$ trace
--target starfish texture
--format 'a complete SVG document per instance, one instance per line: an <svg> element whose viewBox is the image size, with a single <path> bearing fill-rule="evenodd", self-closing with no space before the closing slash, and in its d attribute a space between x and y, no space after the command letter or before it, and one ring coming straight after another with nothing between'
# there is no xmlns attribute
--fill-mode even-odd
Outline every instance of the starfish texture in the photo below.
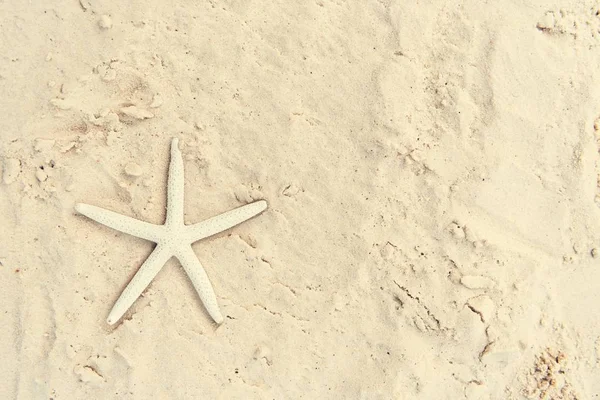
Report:
<svg viewBox="0 0 600 400"><path fill-rule="evenodd" d="M75 205L76 212L109 227L131 235L157 243L155 248L128 284L114 305L107 319L108 324L113 325L120 319L146 288L164 265L173 255L177 258L186 272L210 316L218 325L224 321L219 308L213 288L203 267L191 247L192 243L227 230L263 212L268 206L264 199L237 208L196 224L184 225L184 177L183 162L178 145L178 139L173 138L171 144L171 159L169 168L166 222L162 226L145 222L94 206L81 203Z"/></svg>

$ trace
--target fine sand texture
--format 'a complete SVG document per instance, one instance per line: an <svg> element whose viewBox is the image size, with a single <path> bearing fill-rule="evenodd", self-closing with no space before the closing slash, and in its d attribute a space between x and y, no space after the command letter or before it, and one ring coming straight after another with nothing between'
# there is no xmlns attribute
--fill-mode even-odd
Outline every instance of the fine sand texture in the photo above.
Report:
<svg viewBox="0 0 600 400"><path fill-rule="evenodd" d="M510 1L266 0L85 0L23 1L0 1L0 399L220 399L583 400L600 398L600 2L593 0ZM155 245L103 226L75 212L75 203L87 203L155 224L164 222L171 138L178 138L185 169L185 223L192 224L262 198L270 205L262 215L192 246L211 281L225 322L214 324L178 261L171 258L121 321L111 326L105 322L113 304Z"/></svg>

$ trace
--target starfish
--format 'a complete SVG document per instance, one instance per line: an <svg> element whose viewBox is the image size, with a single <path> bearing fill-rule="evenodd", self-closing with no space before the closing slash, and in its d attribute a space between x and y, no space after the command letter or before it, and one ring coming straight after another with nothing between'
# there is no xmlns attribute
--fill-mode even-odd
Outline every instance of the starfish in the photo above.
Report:
<svg viewBox="0 0 600 400"><path fill-rule="evenodd" d="M184 173L183 162L178 145L178 139L173 138L171 144L171 158L168 177L166 221L162 226L145 222L94 206L81 203L75 205L76 211L93 220L114 229L136 237L155 242L156 246L120 295L109 314L107 324L114 325L125 313L142 293L170 258L174 256L178 259L191 281L210 316L217 324L221 324L223 320L213 288L206 273L190 245L195 242L225 231L263 212L267 207L267 201L261 200L247 204L193 225L184 225Z"/></svg>

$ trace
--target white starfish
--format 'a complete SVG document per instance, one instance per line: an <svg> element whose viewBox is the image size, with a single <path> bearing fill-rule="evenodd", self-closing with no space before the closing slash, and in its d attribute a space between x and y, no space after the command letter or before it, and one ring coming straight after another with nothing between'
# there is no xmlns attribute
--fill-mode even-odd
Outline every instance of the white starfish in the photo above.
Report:
<svg viewBox="0 0 600 400"><path fill-rule="evenodd" d="M119 320L146 288L168 260L173 256L178 259L191 281L210 316L218 324L223 322L214 291L207 275L192 249L191 244L197 241L222 232L259 214L267 208L267 202L262 200L251 203L224 213L199 223L187 226L184 222L184 174L182 157L178 145L178 139L173 138L171 144L171 159L169 168L166 222L162 226L145 222L94 206L80 203L76 204L75 209L85 216L109 227L134 236L155 242L157 245L124 290L114 305L107 319L108 324L112 325Z"/></svg>

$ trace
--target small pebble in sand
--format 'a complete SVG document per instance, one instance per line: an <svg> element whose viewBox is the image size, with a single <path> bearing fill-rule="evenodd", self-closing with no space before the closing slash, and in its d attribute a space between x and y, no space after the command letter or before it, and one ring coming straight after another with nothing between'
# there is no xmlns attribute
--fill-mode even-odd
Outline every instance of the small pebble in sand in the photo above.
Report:
<svg viewBox="0 0 600 400"><path fill-rule="evenodd" d="M56 99L51 99L50 102L52 105L61 110L69 110L72 106L69 102L63 99L55 98Z"/></svg>
<svg viewBox="0 0 600 400"><path fill-rule="evenodd" d="M111 28L113 24L112 21L112 19L107 15L102 15L98 21L98 24L100 28L106 30Z"/></svg>
<svg viewBox="0 0 600 400"><path fill-rule="evenodd" d="M292 183L291 183L287 185L286 186L282 191L282 194L285 196L289 197L293 197L299 193L300 192L300 188Z"/></svg>
<svg viewBox="0 0 600 400"><path fill-rule="evenodd" d="M464 239L465 237L465 232L463 227L454 221L450 226L450 231L453 236L459 239Z"/></svg>
<svg viewBox="0 0 600 400"><path fill-rule="evenodd" d="M477 240L472 242L473 247L477 249L482 248L486 243L486 241L484 240Z"/></svg>
<svg viewBox="0 0 600 400"><path fill-rule="evenodd" d="M76 148L77 143L75 142L70 142L60 148L60 152L63 153L65 153L69 151L74 148Z"/></svg>
<svg viewBox="0 0 600 400"><path fill-rule="evenodd" d="M127 116L140 120L152 118L154 117L154 114L153 114L146 110L144 110L132 105L133 106L124 107L120 109L121 113L122 113Z"/></svg>
<svg viewBox="0 0 600 400"><path fill-rule="evenodd" d="M46 172L43 169L39 168L36 171L35 175L37 179L39 182L43 182L47 180L48 176Z"/></svg>
<svg viewBox="0 0 600 400"><path fill-rule="evenodd" d="M79 378L81 382L89 383L95 385L99 384L104 381L103 377L96 371L96 369L91 366L87 365L83 366L78 364L74 367L73 371Z"/></svg>
<svg viewBox="0 0 600 400"><path fill-rule="evenodd" d="M49 62L50 61L54 58L53 57L52 53L48 53L46 56L45 61Z"/></svg>
<svg viewBox="0 0 600 400"><path fill-rule="evenodd" d="M163 100L161 95L159 94L155 94L151 103L149 106L152 108L156 108L160 107L163 103Z"/></svg>
<svg viewBox="0 0 600 400"><path fill-rule="evenodd" d="M9 158L4 161L3 182L6 184L10 184L16 181L21 169L21 164L19 160L13 158Z"/></svg>
<svg viewBox="0 0 600 400"><path fill-rule="evenodd" d="M237 200L243 203L248 203L252 202L252 200L246 188L243 187L239 187L234 190L234 195Z"/></svg>
<svg viewBox="0 0 600 400"><path fill-rule="evenodd" d="M599 254L599 252L597 248L593 248L591 251L591 255L593 258L597 258Z"/></svg>
<svg viewBox="0 0 600 400"><path fill-rule="evenodd" d="M543 30L550 30L555 27L556 21L555 16L553 12L546 12L545 14L540 20L537 24L537 28Z"/></svg>
<svg viewBox="0 0 600 400"><path fill-rule="evenodd" d="M127 175L133 177L137 177L141 176L143 172L141 167L136 163L131 162L126 165L124 170Z"/></svg>
<svg viewBox="0 0 600 400"><path fill-rule="evenodd" d="M393 258L396 248L396 246L395 246L388 241L388 242L381 247L380 252L382 258L386 260L389 260Z"/></svg>
<svg viewBox="0 0 600 400"><path fill-rule="evenodd" d="M258 243L256 238L253 236L249 234L240 234L240 239L241 239L248 245L253 248L257 248Z"/></svg>

